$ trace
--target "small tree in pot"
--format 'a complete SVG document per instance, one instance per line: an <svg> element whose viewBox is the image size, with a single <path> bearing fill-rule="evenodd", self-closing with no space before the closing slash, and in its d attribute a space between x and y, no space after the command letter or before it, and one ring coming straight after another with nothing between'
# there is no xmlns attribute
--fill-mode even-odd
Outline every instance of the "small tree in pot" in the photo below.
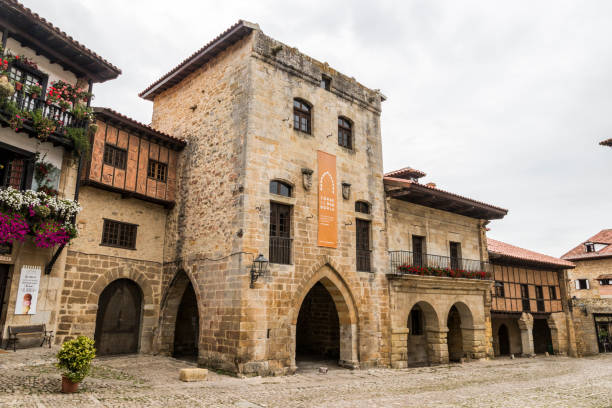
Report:
<svg viewBox="0 0 612 408"><path fill-rule="evenodd" d="M95 357L94 341L86 336L79 336L78 338L63 343L61 348L57 355L58 361L56 365L62 372L62 392L67 393L72 393L77 391L79 383L86 377L90 370L91 362Z"/></svg>

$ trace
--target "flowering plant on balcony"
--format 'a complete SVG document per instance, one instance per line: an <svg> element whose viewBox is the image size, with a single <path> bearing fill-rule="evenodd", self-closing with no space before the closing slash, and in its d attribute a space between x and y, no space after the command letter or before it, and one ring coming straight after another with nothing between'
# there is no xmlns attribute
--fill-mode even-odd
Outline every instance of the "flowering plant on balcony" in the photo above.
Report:
<svg viewBox="0 0 612 408"><path fill-rule="evenodd" d="M36 84L30 85L28 86L27 91L30 95L31 94L33 98L37 98L38 96L42 94L42 90L43 90L42 86L38 83L34 83Z"/></svg>
<svg viewBox="0 0 612 408"><path fill-rule="evenodd" d="M47 117L43 114L42 110L38 109L27 113L28 119L32 120L32 127L36 130L38 138L43 141L47 139L51 133L55 131L57 127L57 123L54 119Z"/></svg>
<svg viewBox="0 0 612 408"><path fill-rule="evenodd" d="M49 88L47 98L53 102L59 101L61 104L61 100L72 103L87 102L92 95L88 92L79 87L74 86L70 84L60 80L53 82Z"/></svg>
<svg viewBox="0 0 612 408"><path fill-rule="evenodd" d="M398 270L403 273L424 276L429 276L448 277L457 278L478 279L485 280L488 276L487 272L481 271L468 271L461 269L457 269L433 267L427 267L415 266L408 264L404 264L399 266L398 265Z"/></svg>
<svg viewBox="0 0 612 408"><path fill-rule="evenodd" d="M33 235L35 246L43 248L48 248L52 246L65 244L77 236L77 231L72 222L73 218L80 212L81 208L77 201L62 199L56 196L51 196L41 191L35 192L31 190L21 192L9 187L0 191L0 243L11 243L15 241L22 241L26 234Z"/></svg>

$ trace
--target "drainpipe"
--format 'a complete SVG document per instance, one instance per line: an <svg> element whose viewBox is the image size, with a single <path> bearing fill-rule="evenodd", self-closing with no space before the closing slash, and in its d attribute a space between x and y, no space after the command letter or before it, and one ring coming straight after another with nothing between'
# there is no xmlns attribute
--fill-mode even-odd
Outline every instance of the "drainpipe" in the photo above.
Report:
<svg viewBox="0 0 612 408"><path fill-rule="evenodd" d="M82 171L83 163L82 156L79 154L79 158L77 174L75 189L74 197L74 201L78 201L79 194L80 188L80 182ZM56 251L49 262L45 267L45 274L48 275L50 274L54 265L61 254L66 244L62 244ZM93 81L90 79L88 82L89 86L88 91L91 95L93 87ZM89 98L87 102L87 106L89 107L91 102L91 98ZM72 220L72 224L74 225L76 221L76 216Z"/></svg>

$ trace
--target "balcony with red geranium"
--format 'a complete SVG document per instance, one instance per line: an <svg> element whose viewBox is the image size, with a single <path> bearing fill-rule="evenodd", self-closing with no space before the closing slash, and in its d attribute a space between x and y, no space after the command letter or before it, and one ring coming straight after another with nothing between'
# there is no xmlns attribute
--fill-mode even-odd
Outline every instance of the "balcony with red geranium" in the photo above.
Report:
<svg viewBox="0 0 612 408"><path fill-rule="evenodd" d="M458 278L484 280L492 280L492 268L489 262L478 260L436 255L424 253L415 253L411 251L396 250L394 251L389 251L390 259L390 273L397 275L409 275L439 277L450 278Z"/></svg>

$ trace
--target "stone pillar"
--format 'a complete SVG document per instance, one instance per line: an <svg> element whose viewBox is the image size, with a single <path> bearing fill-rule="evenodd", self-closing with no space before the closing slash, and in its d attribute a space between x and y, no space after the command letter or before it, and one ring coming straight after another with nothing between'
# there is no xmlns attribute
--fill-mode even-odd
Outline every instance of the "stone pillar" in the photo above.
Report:
<svg viewBox="0 0 612 408"><path fill-rule="evenodd" d="M359 368L359 362L357 356L357 348L356 344L357 334L357 324L340 324L340 356L339 365L343 367L354 369Z"/></svg>
<svg viewBox="0 0 612 408"><path fill-rule="evenodd" d="M391 366L394 368L407 368L408 364L408 342L409 328L393 328L391 336Z"/></svg>
<svg viewBox="0 0 612 408"><path fill-rule="evenodd" d="M532 357L535 355L534 350L533 333L532 335L533 323L533 316L529 313L523 312L518 322L521 334L522 350L522 355L525 357Z"/></svg>
<svg viewBox="0 0 612 408"><path fill-rule="evenodd" d="M443 328L439 330L435 329L426 329L427 340L428 346L428 352L429 360L430 364L448 364L449 360L447 340L448 328Z"/></svg>
<svg viewBox="0 0 612 408"><path fill-rule="evenodd" d="M463 345L464 352L470 359L483 359L487 357L489 347L489 343L487 340L487 333L485 324L480 326L462 327Z"/></svg>

